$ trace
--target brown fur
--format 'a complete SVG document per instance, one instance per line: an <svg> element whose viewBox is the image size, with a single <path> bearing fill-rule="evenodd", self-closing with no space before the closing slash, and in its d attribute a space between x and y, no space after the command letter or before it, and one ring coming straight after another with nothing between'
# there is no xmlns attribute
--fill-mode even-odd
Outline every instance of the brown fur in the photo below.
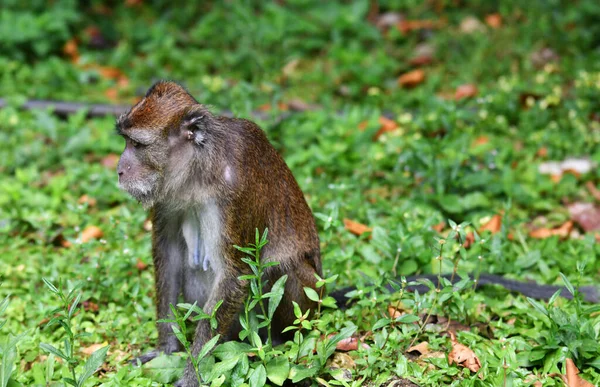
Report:
<svg viewBox="0 0 600 387"><path fill-rule="evenodd" d="M127 138L128 144L119 163L120 185L150 208L153 222L153 251L156 281L157 313L159 319L169 317L169 303L175 303L179 294L201 294L202 282L195 282L204 272L188 265L186 259L190 244L182 231L191 213L209 213L209 208L217 208L220 231L217 244L221 257L211 257L210 270L219 267L214 286L206 298L203 307L208 313L219 300L224 301L217 313L218 333L225 335L235 333L236 318L248 293L248 284L237 279L240 275L250 273L249 267L240 260L244 256L233 245L245 246L254 241L255 229L269 229L269 243L263 251L263 257L280 262L267 271L267 280L272 285L283 273L288 275L284 298L275 315L275 336L294 321L292 301L297 302L304 311L315 306L304 294L303 287L314 287L316 280L314 274L322 274L319 241L312 213L293 175L260 128L250 121L214 116L179 85L171 82L159 82L150 89L145 98L117 120L117 130ZM180 348L168 324L159 324L159 350L169 353ZM198 324L192 352L196 355L213 334L204 319ZM180 385L196 386L194 371L188 366ZM208 237L202 234L204 246L211 246ZM134 146L143 139L143 146ZM141 359L149 360L154 353Z"/></svg>

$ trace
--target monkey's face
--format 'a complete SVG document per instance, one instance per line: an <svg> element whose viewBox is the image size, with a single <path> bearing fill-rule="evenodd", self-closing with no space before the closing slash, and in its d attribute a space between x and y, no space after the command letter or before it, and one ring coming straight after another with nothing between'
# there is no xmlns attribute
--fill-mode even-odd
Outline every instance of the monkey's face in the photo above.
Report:
<svg viewBox="0 0 600 387"><path fill-rule="evenodd" d="M205 146L206 132L200 129L201 123L207 121L203 118L209 113L179 85L171 82L159 82L150 89L144 98L129 111L118 119L116 126L117 131L125 140L126 145L118 164L119 187L133 196L147 208L163 198L169 198L173 201L183 185L188 184L194 166L199 166L199 161L208 153Z"/></svg>
<svg viewBox="0 0 600 387"><path fill-rule="evenodd" d="M141 138L123 135L126 145L119 161L117 169L119 182L119 188L127 192L140 202L146 207L152 206L161 185L162 175L160 166L163 161L160 153L156 148L158 144L151 142L151 138L146 138L143 143Z"/></svg>

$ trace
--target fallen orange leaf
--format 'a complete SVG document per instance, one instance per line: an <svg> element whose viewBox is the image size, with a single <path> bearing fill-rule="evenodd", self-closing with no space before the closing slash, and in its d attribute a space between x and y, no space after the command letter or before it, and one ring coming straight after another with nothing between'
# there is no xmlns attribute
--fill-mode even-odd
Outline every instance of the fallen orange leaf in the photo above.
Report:
<svg viewBox="0 0 600 387"><path fill-rule="evenodd" d="M539 157L546 157L548 155L548 151L546 147L540 147L536 153L536 155Z"/></svg>
<svg viewBox="0 0 600 387"><path fill-rule="evenodd" d="M488 137L484 135L478 137L474 140L472 145L471 147L473 148L478 146L487 144L489 141L489 137Z"/></svg>
<svg viewBox="0 0 600 387"><path fill-rule="evenodd" d="M554 236L558 236L562 238L568 237L573 227L573 221L568 221L559 227L553 229L543 228L531 231L529 234L530 237L538 239L543 239L548 238Z"/></svg>
<svg viewBox="0 0 600 387"><path fill-rule="evenodd" d="M78 199L78 203L81 204L87 204L89 207L93 207L97 204L97 200L95 198L91 197L90 197L86 194L84 194Z"/></svg>
<svg viewBox="0 0 600 387"><path fill-rule="evenodd" d="M410 88L414 87L418 85L424 81L426 76L424 70L420 69L415 69L417 70L410 71L401 75L398 79L398 84L403 87Z"/></svg>
<svg viewBox="0 0 600 387"><path fill-rule="evenodd" d="M343 339L337 343L336 348L337 350L344 351L348 351L357 350L358 348L358 339L356 338L351 337L349 338ZM365 343L361 343L361 347L367 349L371 347Z"/></svg>
<svg viewBox="0 0 600 387"><path fill-rule="evenodd" d="M110 88L106 89L105 93L104 93L107 98L112 101L117 101L118 99L118 90L115 88Z"/></svg>
<svg viewBox="0 0 600 387"><path fill-rule="evenodd" d="M502 18L500 14L496 13L492 14L490 14L485 17L485 21L487 25L495 29L501 28L502 24Z"/></svg>
<svg viewBox="0 0 600 387"><path fill-rule="evenodd" d="M443 220L442 222L441 222L437 224L432 226L432 229L437 232L439 233L445 228L446 224Z"/></svg>
<svg viewBox="0 0 600 387"><path fill-rule="evenodd" d="M404 34L417 30L428 29L434 29L439 27L440 23L436 21L432 20L402 20L396 24L397 28Z"/></svg>
<svg viewBox="0 0 600 387"><path fill-rule="evenodd" d="M590 181L589 180L586 184L586 187L592 196L598 201L600 201L600 190Z"/></svg>
<svg viewBox="0 0 600 387"><path fill-rule="evenodd" d="M568 387L594 387L593 384L583 379L579 375L579 370L575 365L572 359L566 358L566 383Z"/></svg>
<svg viewBox="0 0 600 387"><path fill-rule="evenodd" d="M369 227L361 223L345 218L343 220L345 228L353 234L359 236L363 234L364 233L372 231L372 228Z"/></svg>
<svg viewBox="0 0 600 387"><path fill-rule="evenodd" d="M139 258L138 257L136 264L136 268L140 271L145 271L143 270L147 269L148 265Z"/></svg>
<svg viewBox="0 0 600 387"><path fill-rule="evenodd" d="M411 347L407 349L407 352L414 352L414 351L418 352L423 355L424 355L430 352L428 342L425 341Z"/></svg>
<svg viewBox="0 0 600 387"><path fill-rule="evenodd" d="M472 350L464 345L458 342L453 332L449 332L451 339L452 345L452 349L448 356L448 361L450 365L455 363L469 369L473 372L477 372L481 367L481 362Z"/></svg>
<svg viewBox="0 0 600 387"><path fill-rule="evenodd" d="M373 140L378 140L381 135L385 133L394 131L397 127L398 129L398 124L394 121L383 116L379 117L380 128L377 132L373 137Z"/></svg>
<svg viewBox="0 0 600 387"><path fill-rule="evenodd" d="M87 227L82 231L81 236L81 242L84 243L88 242L93 239L100 239L103 235L103 231L98 227L92 225Z"/></svg>
<svg viewBox="0 0 600 387"><path fill-rule="evenodd" d="M470 98L475 96L478 94L478 90L476 86L473 84L465 84L457 87L454 97L455 97L455 100L461 100L466 98Z"/></svg>
<svg viewBox="0 0 600 387"><path fill-rule="evenodd" d="M79 57L77 41L74 37L65 43L62 50L65 55L69 57L72 63L76 63L79 61Z"/></svg>
<svg viewBox="0 0 600 387"><path fill-rule="evenodd" d="M480 227L478 231L481 233L485 231L489 231L493 234L500 232L502 224L502 216L498 214L496 214L486 223Z"/></svg>

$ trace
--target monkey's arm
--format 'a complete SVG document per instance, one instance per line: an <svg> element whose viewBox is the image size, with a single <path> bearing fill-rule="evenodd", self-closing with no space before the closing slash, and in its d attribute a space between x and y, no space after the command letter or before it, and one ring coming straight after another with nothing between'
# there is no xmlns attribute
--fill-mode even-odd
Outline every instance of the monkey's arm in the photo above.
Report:
<svg viewBox="0 0 600 387"><path fill-rule="evenodd" d="M548 300L557 290L562 289L561 296L568 299L573 298L564 286L544 285L533 283L529 283L508 279L498 275L488 274L481 274L477 283L477 287L485 285L499 285L512 292L516 292L535 299L539 299ZM600 299L597 288L593 286L584 286L577 289L583 296L585 301L593 303L599 303ZM346 305L349 299L344 295L354 289L353 286L333 291L329 294L335 298L340 306ZM408 283L414 282L420 279L427 279L437 284L438 275L432 274L423 274L406 277ZM421 284L407 285L407 290L412 291L426 292L430 290L426 285ZM446 274L441 276L450 280L452 275ZM455 276L453 283L460 281L461 277ZM388 290L394 291L392 287L388 285Z"/></svg>
<svg viewBox="0 0 600 387"><path fill-rule="evenodd" d="M183 256L182 245L179 236L164 232L164 230L173 230L177 228L173 227L158 227L164 221L156 217L154 212L152 216L154 226L153 228L152 249L154 265L155 281L155 289L157 310L157 320L166 319L172 317L170 305L176 305L178 301L178 297L182 289L182 270ZM142 364L151 360L163 352L167 354L180 351L182 346L172 331L172 324L157 322L158 336L158 347L154 350L144 354L133 361L136 363L138 359Z"/></svg>

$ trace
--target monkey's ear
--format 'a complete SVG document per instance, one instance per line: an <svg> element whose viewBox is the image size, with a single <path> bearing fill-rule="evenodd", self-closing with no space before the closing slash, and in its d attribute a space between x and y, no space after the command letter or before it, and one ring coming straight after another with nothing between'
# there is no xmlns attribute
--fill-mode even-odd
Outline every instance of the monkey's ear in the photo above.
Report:
<svg viewBox="0 0 600 387"><path fill-rule="evenodd" d="M189 140L198 145L203 145L206 139L205 130L207 123L207 112L201 108L190 108L185 114L182 120L180 129L182 134Z"/></svg>

